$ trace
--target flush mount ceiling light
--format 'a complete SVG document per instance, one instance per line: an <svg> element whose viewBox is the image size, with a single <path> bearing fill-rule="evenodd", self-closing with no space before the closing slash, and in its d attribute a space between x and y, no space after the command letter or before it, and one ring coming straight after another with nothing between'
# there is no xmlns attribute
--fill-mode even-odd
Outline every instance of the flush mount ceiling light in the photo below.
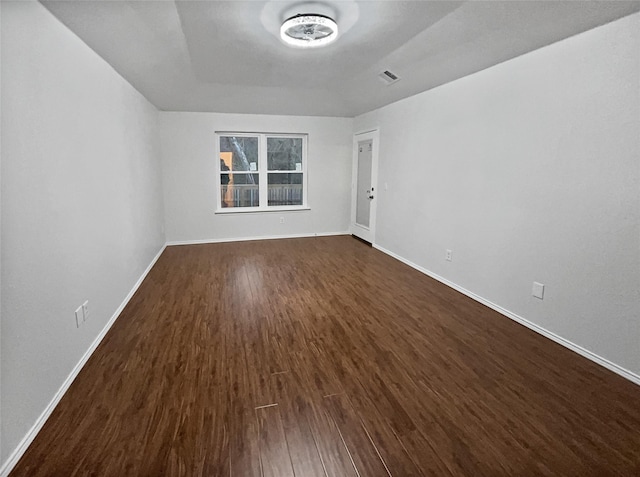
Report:
<svg viewBox="0 0 640 477"><path fill-rule="evenodd" d="M280 29L280 34L281 38L286 44L296 47L308 48L325 46L336 40L338 33L338 27L335 21L331 18L327 16L318 14L299 14L285 20Z"/></svg>

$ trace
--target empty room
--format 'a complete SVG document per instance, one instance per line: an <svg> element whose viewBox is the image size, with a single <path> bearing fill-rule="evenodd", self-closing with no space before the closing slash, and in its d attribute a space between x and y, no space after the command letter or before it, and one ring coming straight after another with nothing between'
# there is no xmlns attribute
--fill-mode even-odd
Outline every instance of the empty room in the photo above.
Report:
<svg viewBox="0 0 640 477"><path fill-rule="evenodd" d="M640 1L395 1L1 0L0 5L0 311L0 476L396 477L425 476L640 476Z"/></svg>

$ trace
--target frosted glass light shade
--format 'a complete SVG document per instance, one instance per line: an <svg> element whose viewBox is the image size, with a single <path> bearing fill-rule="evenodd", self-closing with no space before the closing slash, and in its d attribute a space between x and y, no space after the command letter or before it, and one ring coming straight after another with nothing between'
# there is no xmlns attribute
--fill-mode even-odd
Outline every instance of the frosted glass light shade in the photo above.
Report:
<svg viewBox="0 0 640 477"><path fill-rule="evenodd" d="M338 33L338 27L335 21L329 17L323 15L309 14L301 14L287 19L282 25L280 31L281 39L287 44L295 47L308 48L324 46L336 40Z"/></svg>

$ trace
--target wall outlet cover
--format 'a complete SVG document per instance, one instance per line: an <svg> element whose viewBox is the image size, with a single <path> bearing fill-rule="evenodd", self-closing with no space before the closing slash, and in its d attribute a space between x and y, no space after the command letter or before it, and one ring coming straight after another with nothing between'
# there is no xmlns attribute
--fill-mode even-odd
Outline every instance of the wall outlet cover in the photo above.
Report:
<svg viewBox="0 0 640 477"><path fill-rule="evenodd" d="M78 329L84 320L83 306L82 305L76 309L75 312L76 325Z"/></svg>
<svg viewBox="0 0 640 477"><path fill-rule="evenodd" d="M544 295L544 284L542 284L538 282L533 282L532 293L533 296L542 300Z"/></svg>

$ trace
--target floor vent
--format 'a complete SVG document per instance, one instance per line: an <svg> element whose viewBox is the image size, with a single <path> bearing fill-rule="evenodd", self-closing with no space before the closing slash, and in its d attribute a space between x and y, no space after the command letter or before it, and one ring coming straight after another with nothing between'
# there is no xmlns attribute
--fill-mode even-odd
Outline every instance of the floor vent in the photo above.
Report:
<svg viewBox="0 0 640 477"><path fill-rule="evenodd" d="M384 71L378 75L381 80L386 84L388 85L392 84L396 82L400 79L397 75L391 72L391 71L386 70Z"/></svg>

